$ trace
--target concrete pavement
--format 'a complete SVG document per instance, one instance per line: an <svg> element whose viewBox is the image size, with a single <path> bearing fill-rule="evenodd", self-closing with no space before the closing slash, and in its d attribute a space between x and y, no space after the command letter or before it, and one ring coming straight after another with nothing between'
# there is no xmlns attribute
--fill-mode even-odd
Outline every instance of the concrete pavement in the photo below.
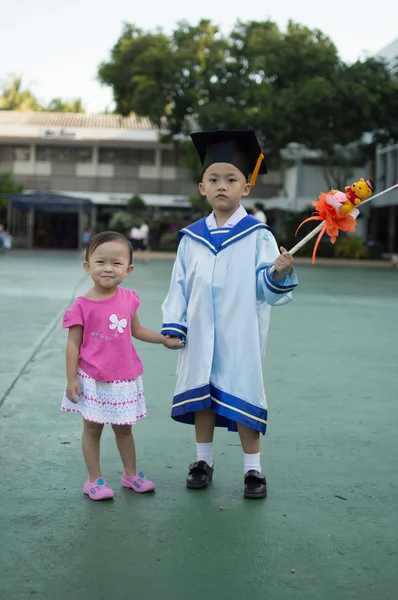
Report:
<svg viewBox="0 0 398 600"><path fill-rule="evenodd" d="M90 285L76 255L14 254L0 258L0 468L2 493L0 503L0 600L19 600L35 597L45 600L128 600L132 598L176 600L228 599L309 600L395 600L397 585L397 453L398 275L397 271L332 268L304 266L299 269L300 285L290 306L274 309L265 374L269 408L269 429L263 444L262 463L269 482L269 497L264 501L245 501L242 496L242 458L237 436L219 430L215 443L215 478L212 487L201 492L187 491L184 484L188 463L196 457L192 428L172 422L169 418L177 354L156 346L137 344L146 368L144 380L149 416L134 428L140 467L158 484L156 494L142 497L120 487L121 466L110 428L105 431L102 451L103 473L116 492L114 503L94 503L82 495L85 471L80 449L81 421L74 415L60 413L60 405L64 383L64 353L66 334L61 328L61 315L72 299ZM157 330L161 322L160 305L166 293L172 263L157 260L137 267L128 283L142 296L141 322Z"/></svg>

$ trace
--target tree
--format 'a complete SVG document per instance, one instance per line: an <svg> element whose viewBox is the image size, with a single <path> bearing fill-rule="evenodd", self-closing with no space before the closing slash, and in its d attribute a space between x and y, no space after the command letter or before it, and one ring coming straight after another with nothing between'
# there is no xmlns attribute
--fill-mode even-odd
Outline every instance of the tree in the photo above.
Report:
<svg viewBox="0 0 398 600"><path fill-rule="evenodd" d="M142 31L132 25L126 24L121 36L112 49L110 61L100 64L98 75L101 82L112 87L117 111L126 116L132 112L142 116L149 116L156 125L166 127L172 139L190 129L190 119L196 116L199 108L210 95L213 75L225 61L228 44L216 28L207 20L201 20L197 27L192 26L185 22L181 22L170 38L160 31L152 33Z"/></svg>
<svg viewBox="0 0 398 600"><path fill-rule="evenodd" d="M23 190L23 186L17 183L12 177L10 173L0 173L0 194L12 194L19 193Z"/></svg>
<svg viewBox="0 0 398 600"><path fill-rule="evenodd" d="M230 55L224 66L224 72L218 77L213 91L214 99L199 112L199 124L209 127L217 121L221 127L245 127L249 125L256 130L268 159L278 159L280 150L292 141L307 145L308 137L308 121L305 119L305 128L301 127L303 120L298 110L297 99L302 89L308 89L307 93L313 104L314 98L320 105L319 92L323 82L333 78L338 65L338 58L336 49L330 40L317 30L313 31L305 27L289 22L286 33L282 33L274 22L268 20L264 22L238 22L230 36ZM313 107L306 105L306 111L313 113Z"/></svg>
<svg viewBox="0 0 398 600"><path fill-rule="evenodd" d="M52 112L57 112L80 113L85 113L86 111L83 105L82 99L78 98L70 101L65 101L59 98L54 98L49 104L46 110Z"/></svg>
<svg viewBox="0 0 398 600"><path fill-rule="evenodd" d="M126 208L127 212L131 214L136 217L142 218L146 213L148 208L143 199L139 195L135 195L129 199Z"/></svg>
<svg viewBox="0 0 398 600"><path fill-rule="evenodd" d="M37 100L30 90L26 89L23 89L22 81L21 77L15 74L11 74L9 77L9 81L4 84L2 90L0 98L0 110L31 111L37 111L42 110L42 108Z"/></svg>
<svg viewBox="0 0 398 600"><path fill-rule="evenodd" d="M117 110L126 115L132 112L149 117L154 123L167 129L171 140L176 141L193 127L202 129L252 127L259 136L269 165L276 166L280 159L280 151L291 141L309 148L321 150L328 156L333 156L336 145L343 147L352 142L362 141L365 133L370 139L362 144L364 151L371 150L368 143L398 139L398 123L395 118L398 101L398 84L382 61L367 59L348 66L340 59L335 46L325 34L291 21L283 32L273 21L238 22L228 37L224 37L210 21L202 19L196 27L182 21L169 38L159 30L152 33L127 25L112 50L110 59L99 66L99 80L112 87Z"/></svg>
<svg viewBox="0 0 398 600"><path fill-rule="evenodd" d="M1 218L0 223L2 224L3 219L6 218L7 207L8 203L7 194L13 194L22 192L23 186L17 183L12 177L10 173L0 173L0 216ZM10 223L6 224L9 228Z"/></svg>
<svg viewBox="0 0 398 600"><path fill-rule="evenodd" d="M131 228L139 225L139 219L143 218L147 212L148 208L143 199L139 195L134 195L129 199L125 208L113 214L108 225L109 229L117 231L129 237Z"/></svg>

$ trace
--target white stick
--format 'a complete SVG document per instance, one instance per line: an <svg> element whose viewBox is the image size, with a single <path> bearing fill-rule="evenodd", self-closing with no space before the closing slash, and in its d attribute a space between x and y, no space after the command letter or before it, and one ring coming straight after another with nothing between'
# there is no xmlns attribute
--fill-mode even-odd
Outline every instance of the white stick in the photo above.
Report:
<svg viewBox="0 0 398 600"><path fill-rule="evenodd" d="M381 196L390 191L398 187L398 184L396 184L373 196L371 196L365 200L361 202L360 206L376 198Z"/></svg>
<svg viewBox="0 0 398 600"><path fill-rule="evenodd" d="M316 228L308 234L288 252L293 255L294 254L300 249L311 239L320 232L324 224L324 223L323 219ZM275 267L272 265L269 270L269 274L271 274L275 271Z"/></svg>
<svg viewBox="0 0 398 600"><path fill-rule="evenodd" d="M311 232L304 237L301 241L292 248L289 252L292 255L296 253L300 249L311 239L320 232L324 224L324 221L321 221L319 225ZM398 187L398 183L389 188L373 196L371 196L367 199L361 202L361 207L365 203L378 197ZM275 271L275 267L272 265L269 270L269 274L271 274Z"/></svg>

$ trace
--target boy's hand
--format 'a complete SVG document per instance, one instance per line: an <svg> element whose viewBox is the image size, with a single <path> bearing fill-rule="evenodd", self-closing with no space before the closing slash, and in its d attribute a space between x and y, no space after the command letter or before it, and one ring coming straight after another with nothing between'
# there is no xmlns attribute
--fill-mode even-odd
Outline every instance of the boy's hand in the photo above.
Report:
<svg viewBox="0 0 398 600"><path fill-rule="evenodd" d="M276 273L274 276L275 280L279 279L281 280L289 274L293 266L294 261L292 256L285 248L281 247L280 249L281 253L277 258L274 263L275 270L279 274L279 278L275 278Z"/></svg>
<svg viewBox="0 0 398 600"><path fill-rule="evenodd" d="M167 334L164 338L163 344L166 348L173 349L181 349L186 345L183 341L176 337L168 335Z"/></svg>
<svg viewBox="0 0 398 600"><path fill-rule="evenodd" d="M69 400L74 403L78 403L78 396L82 395L81 389L79 384L77 378L67 383L66 391L66 395Z"/></svg>

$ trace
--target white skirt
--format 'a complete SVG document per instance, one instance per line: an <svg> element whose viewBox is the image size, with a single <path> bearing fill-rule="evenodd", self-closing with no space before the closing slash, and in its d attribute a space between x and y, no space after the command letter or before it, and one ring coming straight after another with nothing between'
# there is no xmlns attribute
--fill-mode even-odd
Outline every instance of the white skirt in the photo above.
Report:
<svg viewBox="0 0 398 600"><path fill-rule="evenodd" d="M78 404L71 402L66 396L66 388L61 407L62 411L78 413L85 420L101 424L126 425L135 424L137 420L147 416L143 386L141 377L131 380L120 380L108 382L97 381L90 377L79 367L77 373L77 377L83 394L78 397Z"/></svg>

